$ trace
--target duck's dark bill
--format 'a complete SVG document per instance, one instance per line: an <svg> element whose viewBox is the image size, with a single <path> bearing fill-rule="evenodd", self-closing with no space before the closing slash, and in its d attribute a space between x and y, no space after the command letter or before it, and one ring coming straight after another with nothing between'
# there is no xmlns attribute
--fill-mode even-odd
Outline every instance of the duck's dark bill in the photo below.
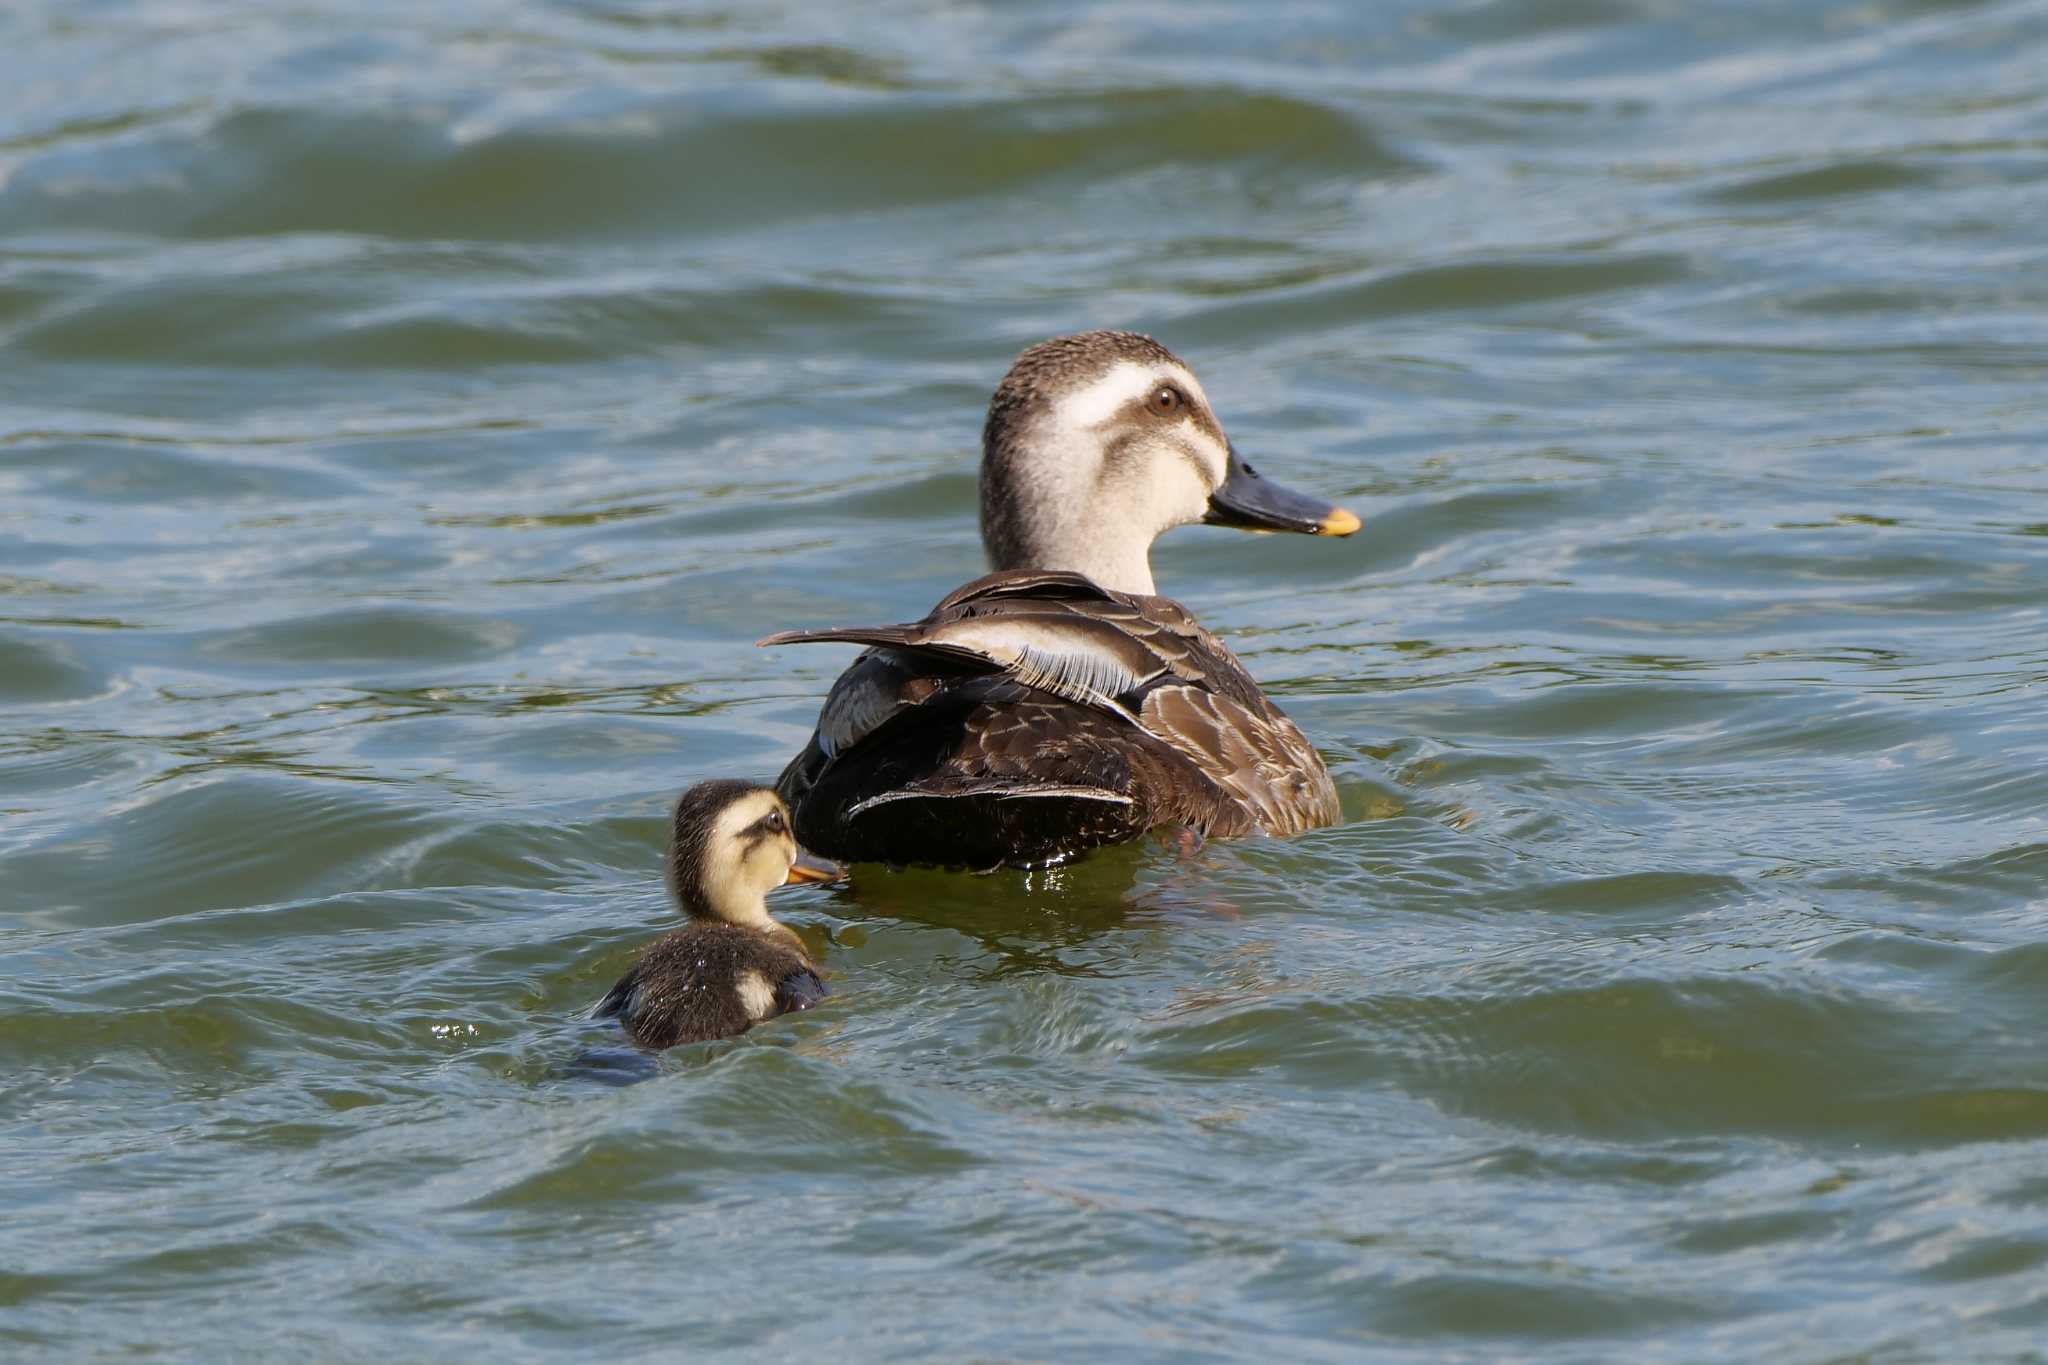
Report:
<svg viewBox="0 0 2048 1365"><path fill-rule="evenodd" d="M843 874L840 867L799 849L788 873L785 884L829 882L838 880Z"/></svg>
<svg viewBox="0 0 2048 1365"><path fill-rule="evenodd" d="M1260 531L1279 531L1337 536L1347 536L1361 527L1360 519L1346 509L1295 491L1261 476L1232 449L1226 482L1212 494L1204 521L1208 524Z"/></svg>

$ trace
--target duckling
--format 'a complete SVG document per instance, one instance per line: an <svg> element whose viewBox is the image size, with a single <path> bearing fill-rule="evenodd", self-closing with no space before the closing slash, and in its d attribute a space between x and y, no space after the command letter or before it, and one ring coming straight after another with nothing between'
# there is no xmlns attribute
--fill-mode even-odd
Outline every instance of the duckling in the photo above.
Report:
<svg viewBox="0 0 2048 1365"><path fill-rule="evenodd" d="M745 1033L755 1022L812 1006L828 993L797 934L769 916L764 899L771 888L788 883L831 881L840 870L805 853L792 836L786 807L771 789L740 781L715 780L698 783L683 794L675 810L668 860L669 888L691 923L656 939L592 1012L597 1017L617 1017L633 1041L651 1050Z"/></svg>
<svg viewBox="0 0 2048 1365"><path fill-rule="evenodd" d="M1190 523L1345 537L1361 526L1354 514L1261 477L1233 448L1192 370L1154 339L1129 332L1097 331L1051 339L1024 350L994 392L983 431L981 533L994 572L957 589L921 621L903 625L783 631L760 643L841 642L869 646L832 687L811 740L777 782L805 845L845 861L1039 867L1166 825L1206 835L1287 834L1336 822L1341 810L1324 761L1228 649L1181 605L1156 593L1148 552L1160 533Z"/></svg>

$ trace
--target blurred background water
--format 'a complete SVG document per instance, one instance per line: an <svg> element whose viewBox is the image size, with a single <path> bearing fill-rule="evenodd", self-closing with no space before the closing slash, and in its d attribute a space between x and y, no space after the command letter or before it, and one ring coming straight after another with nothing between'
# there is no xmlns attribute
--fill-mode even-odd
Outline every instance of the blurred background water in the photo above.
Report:
<svg viewBox="0 0 2048 1365"><path fill-rule="evenodd" d="M981 5L23 0L0 11L0 1269L0 1338L12 1352L371 1359L801 1353L1019 1358L2040 1360L2048 1323L2048 5L1903 0ZM910 618L979 569L973 464L986 394L1023 344L1095 324L1151 330L1196 366L1238 444L1271 474L1350 504L1367 529L1341 544L1190 529L1161 544L1159 581L1230 639L1331 760L1348 819L1300 840L1120 849L1057 872L979 878L881 869L781 899L835 982L829 1006L604 1085L573 1063L617 1036L579 1016L669 918L658 876L666 802L696 777L776 773L848 652L754 650L773 628Z"/></svg>

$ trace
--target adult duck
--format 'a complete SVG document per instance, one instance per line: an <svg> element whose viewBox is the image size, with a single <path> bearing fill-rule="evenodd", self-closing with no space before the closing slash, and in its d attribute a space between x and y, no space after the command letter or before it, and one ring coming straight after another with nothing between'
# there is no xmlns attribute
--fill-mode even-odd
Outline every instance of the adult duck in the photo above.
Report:
<svg viewBox="0 0 2048 1365"><path fill-rule="evenodd" d="M742 781L714 780L697 784L682 795L675 810L668 862L670 889L690 923L653 941L592 1012L597 1017L617 1017L632 1041L652 1050L729 1036L783 1013L806 1009L828 994L799 937L767 913L767 891L786 883L833 880L839 870L806 854L792 836L785 806L772 790Z"/></svg>
<svg viewBox="0 0 2048 1365"><path fill-rule="evenodd" d="M1336 821L1338 797L1322 758L1223 644L1178 603L1156 594L1148 554L1157 535L1189 523L1344 537L1360 527L1354 514L1265 480L1234 451L1191 369L1155 340L1132 332L1096 331L1052 339L1024 350L995 391L984 428L980 481L982 537L995 572L957 589L921 621L899 625L783 631L760 643L839 642L870 646L831 688L811 740L777 781L804 845L845 861L1027 867L1055 864L1097 845L1128 840L1158 826L1180 826L1205 836L1286 835Z"/></svg>

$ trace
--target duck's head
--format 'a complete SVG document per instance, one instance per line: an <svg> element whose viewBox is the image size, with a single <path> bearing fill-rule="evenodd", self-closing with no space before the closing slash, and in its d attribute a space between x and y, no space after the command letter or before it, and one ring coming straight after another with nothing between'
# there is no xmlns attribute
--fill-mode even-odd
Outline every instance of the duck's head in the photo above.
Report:
<svg viewBox="0 0 2048 1365"><path fill-rule="evenodd" d="M668 863L670 885L683 911L694 919L723 921L741 926L787 932L768 915L765 898L770 890L786 883L835 880L840 869L806 854L795 842L786 807L773 790L738 780L713 780L697 784L684 793L676 806Z"/></svg>
<svg viewBox="0 0 2048 1365"><path fill-rule="evenodd" d="M1353 513L1265 479L1235 452L1198 381L1185 364L1150 337L1118 331L1093 331L1043 341L1021 353L995 392L986 422L980 484L982 533L993 567L1080 571L1115 591L1154 593L1148 553L1154 538L1173 527L1201 522L1253 530L1344 536L1360 528Z"/></svg>

